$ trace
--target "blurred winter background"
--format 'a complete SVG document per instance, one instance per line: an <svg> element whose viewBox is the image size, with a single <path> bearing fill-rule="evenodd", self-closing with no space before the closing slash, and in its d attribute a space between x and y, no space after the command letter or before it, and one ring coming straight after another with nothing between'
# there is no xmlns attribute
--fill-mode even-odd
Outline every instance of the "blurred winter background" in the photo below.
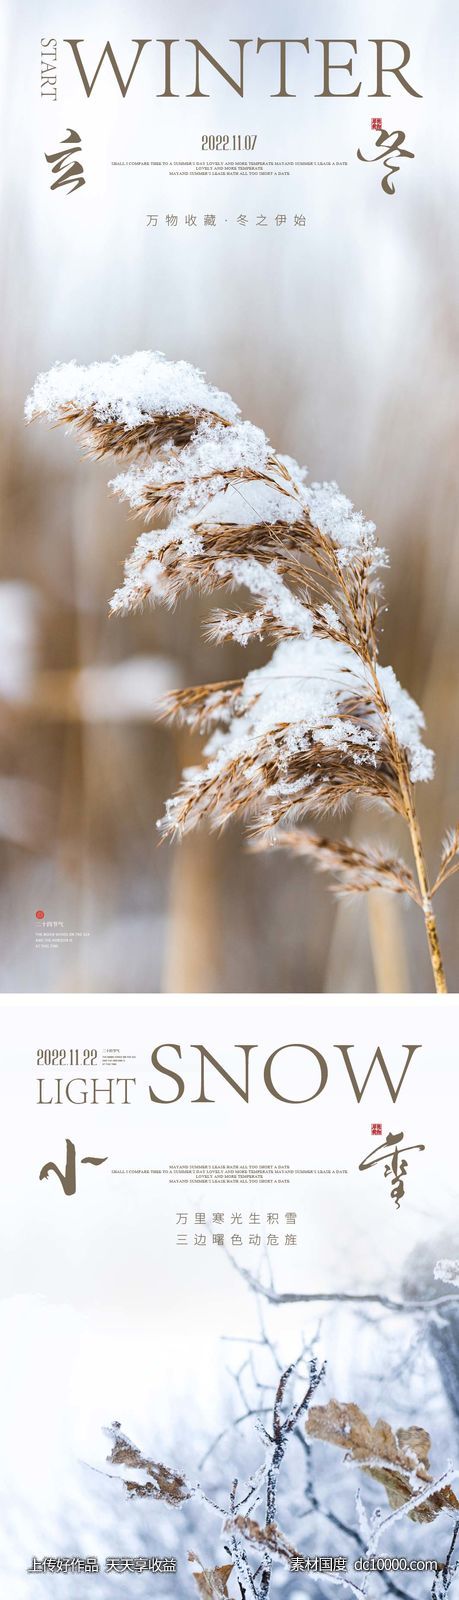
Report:
<svg viewBox="0 0 459 1600"><path fill-rule="evenodd" d="M60 47L58 105L39 102L39 42L53 24L24 0L19 41L16 10L7 0L0 21L4 78L0 480L2 506L0 835L3 864L3 989L23 991L315 991L431 988L421 917L384 897L342 907L302 863L273 857L249 858L238 828L218 839L194 834L181 846L158 848L155 821L193 751L189 740L155 723L157 700L168 688L241 673L240 651L206 646L200 629L209 607L193 599L176 610L108 620L108 603L135 535L125 509L107 495L107 465L82 463L75 441L36 425L25 432L22 405L36 373L56 360L95 360L149 346L198 364L280 448L307 462L313 479L333 479L375 522L391 556L382 656L424 708L438 775L418 796L428 855L434 866L443 832L457 817L459 780L457 634L458 223L454 100L456 19L440 20L434 0L374 1L370 19L364 3L312 0L306 11L296 0L235 0L225 21L208 2L194 0L192 24L186 0L158 0L153 19L143 0L130 3L102 0L95 15L87 0L68 0L64 33L84 39L88 66L95 65L109 36L127 69L134 37L197 36L228 63L228 37L311 36L310 58L297 51L291 72L297 99L272 100L274 59L268 50L250 60L244 103L209 69L210 100L162 100L158 48L149 45L124 103L107 66L87 102L65 46ZM199 157L201 131L253 131L261 158L348 162L348 166L306 166L283 179L169 179L166 168L111 166L117 162ZM321 49L311 41L323 35L358 37L360 98L319 100ZM356 162L355 148L374 149L369 117L387 108L388 125L403 127L416 160L402 165L393 199L382 194L379 167ZM374 48L367 35L408 39L412 73L423 100L399 93L382 104L365 96L373 88ZM87 185L75 195L51 191L43 152L57 147L69 125L81 132ZM458 989L457 888L452 882L437 902L450 988ZM80 936L50 951L36 948L36 908ZM346 822L351 838L381 834L377 813L364 820L355 809ZM193 87L191 46L177 54L177 86L185 97ZM261 645L244 655L244 668L266 659ZM218 227L203 229L204 211L217 214ZM164 225L167 212L181 215L176 230ZM293 229L294 212L306 214L307 227ZM199 227L185 228L185 213L198 214ZM290 218L285 228L273 226L279 211ZM262 211L270 220L266 230L254 224ZM251 220L245 229L235 222L242 210ZM158 227L146 227L148 213L158 214Z"/></svg>

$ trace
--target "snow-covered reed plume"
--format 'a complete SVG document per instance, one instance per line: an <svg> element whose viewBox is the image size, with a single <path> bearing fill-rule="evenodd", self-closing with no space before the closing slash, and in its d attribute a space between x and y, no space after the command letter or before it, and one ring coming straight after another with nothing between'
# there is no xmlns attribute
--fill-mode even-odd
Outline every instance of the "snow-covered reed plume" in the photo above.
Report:
<svg viewBox="0 0 459 1600"><path fill-rule="evenodd" d="M161 354L141 353L84 368L72 362L39 376L25 408L28 421L38 415L77 428L92 456L114 455L128 464L110 485L147 524L126 564L124 583L111 600L113 612L133 611L147 600L172 604L189 589L246 591L249 597L241 609L218 611L210 623L209 636L213 641L272 638L276 647L269 662L238 680L179 691L170 697L169 714L209 732L202 765L185 771L180 793L168 803L162 829L182 833L203 819L216 827L238 812L250 815L257 848L284 847L334 875L341 892L357 893L377 886L410 896L423 912L436 989L444 993L446 984L432 901L436 889L459 867L459 829L447 836L437 882L430 887L414 798L413 784L433 777L433 757L422 741L424 721L420 708L400 685L391 666L379 665L377 629L381 598L380 570L388 563L386 553L376 542L374 525L356 511L335 484L308 484L306 470L290 457L275 454L263 431L242 418L232 398L208 384L203 374L185 362L169 363ZM310 814L338 813L354 797L376 802L405 821L410 833L415 873L398 857L288 826Z"/></svg>

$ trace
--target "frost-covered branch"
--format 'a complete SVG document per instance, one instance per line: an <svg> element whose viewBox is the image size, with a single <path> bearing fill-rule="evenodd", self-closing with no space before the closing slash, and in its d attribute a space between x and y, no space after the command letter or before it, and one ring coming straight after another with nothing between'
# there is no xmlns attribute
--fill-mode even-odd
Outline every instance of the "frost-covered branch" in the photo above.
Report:
<svg viewBox="0 0 459 1600"><path fill-rule="evenodd" d="M459 1471L451 1465L434 1479L429 1472L430 1437L425 1430L414 1425L394 1431L381 1419L373 1426L356 1405L329 1401L322 1407L311 1403L326 1371L312 1356L308 1360L308 1381L299 1398L287 1399L294 1379L299 1378L303 1356L279 1372L269 1424L264 1404L257 1413L258 1433L264 1444L263 1456L245 1488L240 1490L237 1476L232 1479L225 1508L225 1491L210 1494L198 1483L191 1483L185 1474L143 1454L121 1431L118 1422L108 1431L112 1444L109 1462L130 1472L123 1480L129 1496L160 1500L179 1511L194 1498L203 1509L219 1515L221 1540L228 1562L205 1567L193 1550L188 1554L198 1592L208 1600L231 1599L235 1584L241 1600L269 1600L275 1567L291 1573L302 1570L305 1558L280 1528L278 1517L278 1487L285 1456L291 1440L300 1438L308 1460L308 1479L305 1491L305 1510L315 1510L341 1532L348 1533L366 1559L374 1556L394 1525L406 1517L417 1523L432 1522L444 1513L455 1522L446 1561L436 1572L431 1600L444 1600L451 1586L459 1527L458 1502L450 1486L459 1476ZM310 1452L316 1440L344 1447L346 1459L383 1486L391 1509L385 1516L379 1507L369 1513L359 1492L356 1497L357 1527L350 1530L332 1507L323 1506L313 1487ZM353 1594L367 1596L368 1579L365 1569L362 1583L343 1561L343 1568L327 1575L327 1582L347 1587ZM407 1600L402 1589L385 1573L384 1591L400 1600ZM253 1511L263 1496L264 1522L254 1520ZM267 1347L279 1371L277 1351L268 1339ZM263 1391L250 1358L244 1362ZM307 1575L316 1582L322 1574L312 1566ZM240 1388L242 1367L235 1376Z"/></svg>
<svg viewBox="0 0 459 1600"><path fill-rule="evenodd" d="M123 1480L129 1496L162 1500L177 1509L192 1498L224 1517L223 1532L225 1548L232 1558L230 1567L201 1568L194 1576L201 1593L209 1596L228 1595L228 1581L234 1570L243 1600L249 1595L255 1600L267 1600L270 1593L273 1559L277 1555L288 1562L297 1554L280 1533L277 1526L277 1489L279 1476L289 1439L301 1420L307 1415L312 1398L324 1375L325 1367L319 1368L314 1358L310 1360L308 1385L300 1400L285 1409L286 1390L303 1357L281 1373L276 1390L269 1432L257 1414L258 1429L265 1446L264 1458L252 1476L245 1493L238 1493L238 1479L234 1479L230 1490L228 1513L198 1484L191 1484L184 1474L144 1455L122 1432L117 1422L107 1431L112 1444L109 1463L130 1469L130 1476ZM266 1514L264 1527L252 1519L250 1513L259 1499L264 1485ZM253 1571L248 1555L254 1548L262 1560ZM189 1559L196 1563L198 1559L191 1551Z"/></svg>
<svg viewBox="0 0 459 1600"><path fill-rule="evenodd" d="M397 1460L373 1459L370 1475L384 1482L387 1493L387 1476L389 1472L389 1492L393 1495L397 1488L404 1514L418 1521L429 1521L443 1509L454 1512L454 1502L445 1483L426 1486L427 1501L419 1512L414 1500L419 1493L424 1502L423 1485L420 1491L415 1466L427 1475L429 1437L422 1429L402 1430L395 1438L387 1424L377 1424L381 1431L375 1439L365 1417L351 1406L347 1411L357 1414L360 1424L360 1437L352 1439L352 1428L348 1426L345 1443L347 1453L352 1442L360 1446L360 1455L364 1456L375 1443ZM355 1495L356 1524L346 1521L327 1494L323 1500L316 1485L316 1454L314 1446L314 1428L309 1438L307 1429L300 1425L295 1428L294 1436L301 1449L306 1465L304 1490L305 1502L305 1517L315 1513L322 1523L343 1535L360 1556L366 1557L371 1551L376 1537L376 1549L380 1542L378 1531L382 1526L385 1532L388 1519L383 1519L378 1508L373 1521L367 1512L359 1488ZM261 1335L253 1344L269 1354L270 1360L281 1378L284 1370L277 1347L268 1331L261 1299L257 1296L256 1301ZM259 1396L260 1415L265 1415L264 1398L266 1386L257 1376L253 1353L232 1376L247 1407L250 1403L242 1381L248 1367ZM386 1571L380 1575L386 1595L398 1600L409 1600L406 1590L400 1587L390 1572ZM365 1581L362 1588L347 1575L347 1585L354 1593L366 1593ZM313 1408L309 1414L312 1418L325 1408ZM401 1487L394 1468L402 1469ZM318 1582L321 1573L309 1573ZM423 1452L424 1462L419 1462L418 1451ZM445 1474L449 1485L453 1473ZM428 1505L434 1489L433 1507ZM337 1577L333 1581L343 1583L346 1579ZM444 1503L437 1497L443 1492L445 1496Z"/></svg>
<svg viewBox="0 0 459 1600"><path fill-rule="evenodd" d="M435 1314L446 1306L458 1304L458 1296L454 1294L441 1294L417 1298L398 1299L380 1292L348 1292L339 1290L318 1292L313 1290L279 1291L272 1280L266 1283L252 1273L250 1269L245 1267L227 1250L226 1255L234 1269L256 1295L273 1305L278 1306L289 1304L335 1304L369 1306L373 1305L385 1311L410 1315L418 1311ZM440 1262L437 1267L457 1269L459 1282L459 1264L452 1262ZM443 1280L452 1283L456 1281L453 1276ZM436 1268L434 1277L442 1276Z"/></svg>
<svg viewBox="0 0 459 1600"><path fill-rule="evenodd" d="M291 1406L286 1416L282 1416L282 1407L288 1383L295 1369L296 1364L292 1364L280 1377L274 1403L272 1440L273 1448L267 1474L266 1507L266 1530L277 1530L277 1492L278 1480L289 1438L301 1420L308 1412L311 1400L325 1373L325 1366L319 1367L314 1358L310 1361L309 1385L300 1403ZM260 1600L266 1600L270 1590L272 1566L272 1556L270 1552L265 1555L259 1590Z"/></svg>
<svg viewBox="0 0 459 1600"><path fill-rule="evenodd" d="M457 1565L456 1557L459 1541L459 1520L457 1520L454 1527L452 1536L445 1563L440 1568L434 1580L431 1593L433 1600L444 1600L450 1590Z"/></svg>

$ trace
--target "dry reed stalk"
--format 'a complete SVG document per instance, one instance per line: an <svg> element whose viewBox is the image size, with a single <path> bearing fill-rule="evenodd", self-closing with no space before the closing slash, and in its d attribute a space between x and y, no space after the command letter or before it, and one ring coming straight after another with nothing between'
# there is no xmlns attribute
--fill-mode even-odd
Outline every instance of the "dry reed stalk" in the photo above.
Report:
<svg viewBox="0 0 459 1600"><path fill-rule="evenodd" d="M278 645L270 662L239 680L184 690L168 698L167 714L193 727L212 729L203 764L185 772L181 790L165 809L164 833L183 833L204 819L216 828L241 811L251 816L254 847L284 847L334 875L340 892L361 893L377 887L409 897L421 908L436 991L447 992L432 896L459 867L459 832L448 835L435 884L430 885L415 801L415 782L433 777L433 756L422 743L423 713L400 686L391 667L380 666L377 637L381 598L379 570L387 564L386 553L375 543L375 530L332 485L306 485L306 473L292 458L275 455L263 431L242 420L232 399L208 385L202 374L185 363L168 363L161 355L141 354L90 367L58 366L38 379L26 408L27 419L46 414L52 422L76 428L92 456L120 455L131 464L111 485L148 524L167 519L166 526L144 529L126 566L125 583L111 600L114 612L134 610L148 600L173 604L188 590L246 589L254 602L240 611L217 612L207 631L214 642L272 637ZM328 839L286 825L311 814L340 813L353 798L362 798L403 819L410 837L415 871L385 851Z"/></svg>

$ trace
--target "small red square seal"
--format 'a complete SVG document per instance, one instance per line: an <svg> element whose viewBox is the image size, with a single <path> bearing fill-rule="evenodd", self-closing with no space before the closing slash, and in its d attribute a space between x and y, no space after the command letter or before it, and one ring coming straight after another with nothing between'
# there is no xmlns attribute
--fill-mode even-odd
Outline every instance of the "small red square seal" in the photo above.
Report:
<svg viewBox="0 0 459 1600"><path fill-rule="evenodd" d="M372 130L378 131L382 131L382 119L374 116L371 120L371 126Z"/></svg>
<svg viewBox="0 0 459 1600"><path fill-rule="evenodd" d="M371 1131L372 1135L382 1135L382 1123L371 1123Z"/></svg>

